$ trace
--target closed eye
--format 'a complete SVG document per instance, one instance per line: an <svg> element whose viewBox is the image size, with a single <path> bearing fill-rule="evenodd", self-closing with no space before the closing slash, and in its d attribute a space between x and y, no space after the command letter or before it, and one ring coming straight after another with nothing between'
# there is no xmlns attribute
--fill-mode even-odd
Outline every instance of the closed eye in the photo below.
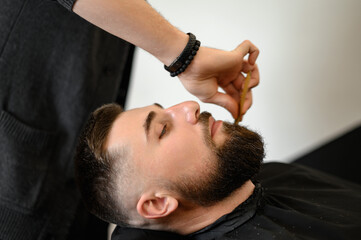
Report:
<svg viewBox="0 0 361 240"><path fill-rule="evenodd" d="M163 128L159 137L160 140L166 133L167 131L167 124L165 124Z"/></svg>

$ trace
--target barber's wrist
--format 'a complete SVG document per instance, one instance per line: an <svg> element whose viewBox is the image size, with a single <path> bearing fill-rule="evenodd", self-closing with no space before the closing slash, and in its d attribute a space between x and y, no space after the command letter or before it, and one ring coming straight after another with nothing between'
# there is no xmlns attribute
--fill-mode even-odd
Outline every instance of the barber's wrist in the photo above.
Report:
<svg viewBox="0 0 361 240"><path fill-rule="evenodd" d="M158 56L156 56L163 64L167 66L171 64L180 54L183 50L187 44L189 36L185 33L178 31L166 40L163 45L161 50L159 52Z"/></svg>
<svg viewBox="0 0 361 240"><path fill-rule="evenodd" d="M173 61L170 65L164 65L165 70L169 72L171 77L173 77L177 76L182 73L186 70L193 60L199 49L201 44L199 40L197 40L195 35L191 33L187 33L188 37L189 36L187 44L181 53Z"/></svg>

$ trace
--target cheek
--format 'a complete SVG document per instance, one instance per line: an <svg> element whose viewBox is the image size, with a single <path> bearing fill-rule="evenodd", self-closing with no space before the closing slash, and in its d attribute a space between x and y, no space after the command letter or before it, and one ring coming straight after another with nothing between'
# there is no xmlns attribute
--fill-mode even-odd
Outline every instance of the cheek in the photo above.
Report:
<svg viewBox="0 0 361 240"><path fill-rule="evenodd" d="M205 158L209 157L210 151L200 136L193 133L184 133L177 135L169 136L168 141L164 141L162 148L163 151L160 154L164 172L170 178L178 176L185 173L195 172L199 170L203 167Z"/></svg>
<svg viewBox="0 0 361 240"><path fill-rule="evenodd" d="M195 158L201 156L206 152L207 148L202 137L201 132L187 131L183 131L177 134L176 133L171 136L169 136L169 141L165 142L165 149L168 154L173 154L177 156L183 156L183 158L189 157L190 158Z"/></svg>

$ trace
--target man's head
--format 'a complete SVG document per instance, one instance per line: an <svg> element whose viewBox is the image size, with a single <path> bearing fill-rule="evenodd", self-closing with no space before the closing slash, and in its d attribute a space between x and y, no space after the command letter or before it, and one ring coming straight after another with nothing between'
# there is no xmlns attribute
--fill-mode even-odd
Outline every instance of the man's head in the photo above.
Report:
<svg viewBox="0 0 361 240"><path fill-rule="evenodd" d="M257 134L237 125L217 121L207 112L200 113L199 105L195 102L185 102L166 109L157 104L124 112L116 105L112 104L103 106L92 114L81 137L76 156L76 168L78 182L84 199L90 211L104 220L118 224L126 224L140 226L150 224L154 221L164 221L180 208L196 206L211 206L227 198L247 181L257 174L264 155L262 138Z"/></svg>

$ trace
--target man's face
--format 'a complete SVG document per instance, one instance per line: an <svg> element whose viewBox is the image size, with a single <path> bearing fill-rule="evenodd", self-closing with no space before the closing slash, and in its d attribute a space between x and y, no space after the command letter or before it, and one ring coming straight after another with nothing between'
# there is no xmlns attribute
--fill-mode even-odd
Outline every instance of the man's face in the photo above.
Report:
<svg viewBox="0 0 361 240"><path fill-rule="evenodd" d="M200 113L200 108L197 102L185 102L166 109L157 105L153 105L124 112L115 120L107 141L107 148L113 148L125 146L129 149L131 161L139 176L146 182L165 182L169 183L186 198L203 205L208 205L221 200L230 194L257 172L263 156L263 145L258 135L241 127L215 120L209 113ZM248 149L256 144L261 150ZM247 156L251 152L252 157Z"/></svg>

